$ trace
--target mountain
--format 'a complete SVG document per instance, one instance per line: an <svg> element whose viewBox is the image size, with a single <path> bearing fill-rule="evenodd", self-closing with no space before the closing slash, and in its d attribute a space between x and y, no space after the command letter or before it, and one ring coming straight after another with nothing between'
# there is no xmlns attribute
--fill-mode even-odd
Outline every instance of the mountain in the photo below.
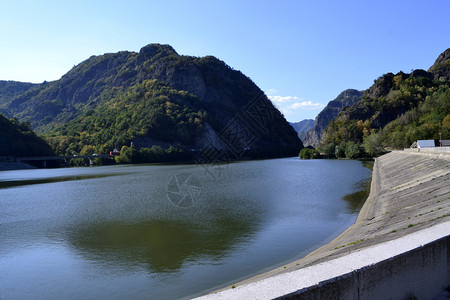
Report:
<svg viewBox="0 0 450 300"><path fill-rule="evenodd" d="M306 119L299 122L291 122L289 123L294 129L298 134L298 136L303 142L306 132L308 132L314 125L314 120L310 119Z"/></svg>
<svg viewBox="0 0 450 300"><path fill-rule="evenodd" d="M371 155L379 153L381 148L390 148L401 149L409 146L417 139L439 139L441 135L444 140L450 138L450 49L446 49L438 58L428 71L418 69L409 74L401 72L396 74L388 73L378 78L370 88L363 93L361 100L353 105L342 110L334 121L330 122L322 137L320 148L335 146L344 149L349 142L354 147L361 144L365 151Z"/></svg>
<svg viewBox="0 0 450 300"><path fill-rule="evenodd" d="M0 80L0 109L3 107L7 106L10 101L15 97L26 92L28 90L37 85L30 83L26 83L14 81L4 81Z"/></svg>
<svg viewBox="0 0 450 300"><path fill-rule="evenodd" d="M344 108L353 105L361 99L362 92L357 90L351 89L347 89L338 95L337 98L329 102L325 108L319 113L315 120L313 128L306 133L304 139L302 139L305 147L310 146L317 147L322 136L323 132L331 121L335 119L340 111Z"/></svg>
<svg viewBox="0 0 450 300"><path fill-rule="evenodd" d="M286 155L297 155L302 145L294 130L258 87L245 75L233 69L215 57L193 57L180 55L169 45L151 44L142 48L139 53L123 51L91 57L73 68L59 80L34 86L4 103L0 109L3 114L31 123L37 132L45 135L59 154L70 154L88 152L104 153L132 142L137 149L159 147L166 150L171 147L184 152L213 149L238 158L244 156L260 157Z"/></svg>
<svg viewBox="0 0 450 300"><path fill-rule="evenodd" d="M432 65L428 71L428 72L432 73L435 80L438 80L442 82L445 81L450 81L450 48L439 55L434 64Z"/></svg>
<svg viewBox="0 0 450 300"><path fill-rule="evenodd" d="M31 129L27 123L20 122L15 119L9 119L0 114L0 156L14 156L18 157L29 156L39 156L52 155L53 153L50 146L41 138L37 136Z"/></svg>

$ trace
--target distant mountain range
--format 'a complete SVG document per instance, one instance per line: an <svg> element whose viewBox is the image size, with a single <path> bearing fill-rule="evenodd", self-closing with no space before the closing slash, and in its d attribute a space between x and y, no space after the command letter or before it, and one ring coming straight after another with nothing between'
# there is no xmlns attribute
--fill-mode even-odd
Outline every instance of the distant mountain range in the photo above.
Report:
<svg viewBox="0 0 450 300"><path fill-rule="evenodd" d="M291 122L289 123L294 129L298 134L298 137L303 141L305 137L305 135L314 125L314 120L310 119L306 119L299 122Z"/></svg>
<svg viewBox="0 0 450 300"><path fill-rule="evenodd" d="M245 75L233 69L215 57L195 57L178 55L170 45L151 44L142 48L139 53L126 51L91 57L73 68L59 80L37 84L14 82L0 82L0 113L30 123L35 131L45 136L57 153L70 155L87 151L99 153L105 153L116 147L133 144L138 150L155 146L165 149L176 147L178 151L190 152L212 149L236 158L245 157L268 157L296 155L303 146L294 130L258 87Z"/></svg>
<svg viewBox="0 0 450 300"><path fill-rule="evenodd" d="M363 92L356 90L352 89L348 89L339 94L336 99L330 101L327 105L318 115L315 120L313 127L307 132L302 140L305 147L309 146L316 147L319 143L323 133L326 128L331 121L335 119L340 111L346 107L352 106L360 100Z"/></svg>

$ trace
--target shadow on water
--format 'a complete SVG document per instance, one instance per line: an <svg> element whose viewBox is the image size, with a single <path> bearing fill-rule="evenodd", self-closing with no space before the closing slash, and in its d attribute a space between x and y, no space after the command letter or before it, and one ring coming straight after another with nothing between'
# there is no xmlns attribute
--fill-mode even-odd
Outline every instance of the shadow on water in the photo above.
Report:
<svg viewBox="0 0 450 300"><path fill-rule="evenodd" d="M350 213L357 213L361 210L370 193L371 177L369 177L355 183L353 187L354 192L346 195L342 198L347 202L347 207ZM373 165L374 165L373 161L364 161L363 166L373 171Z"/></svg>
<svg viewBox="0 0 450 300"><path fill-rule="evenodd" d="M243 218L226 216L222 218L215 218L206 223L192 221L154 220L131 224L122 221L94 224L82 227L70 233L68 240L81 254L97 264L107 267L116 265L139 266L143 267L151 273L173 273L181 270L185 262L194 261L200 258L214 261L218 261L232 251L235 246L248 241L249 237L256 232L257 228L256 224Z"/></svg>
<svg viewBox="0 0 450 300"><path fill-rule="evenodd" d="M0 189L10 188L15 187L30 185L50 183L63 182L69 181L82 180L98 178L102 178L114 176L125 175L117 173L115 174L104 174L88 175L68 176L48 178L37 179L25 180L0 181Z"/></svg>

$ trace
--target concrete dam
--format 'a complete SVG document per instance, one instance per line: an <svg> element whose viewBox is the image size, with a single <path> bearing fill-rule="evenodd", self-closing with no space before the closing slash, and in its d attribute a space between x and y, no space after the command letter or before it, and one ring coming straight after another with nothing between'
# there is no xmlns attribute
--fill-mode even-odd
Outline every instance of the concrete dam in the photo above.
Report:
<svg viewBox="0 0 450 300"><path fill-rule="evenodd" d="M450 284L450 153L420 153L401 151L395 151L375 159L370 194L354 224L334 240L301 259L274 270L249 279L219 291L204 296L197 299L443 299Z"/></svg>

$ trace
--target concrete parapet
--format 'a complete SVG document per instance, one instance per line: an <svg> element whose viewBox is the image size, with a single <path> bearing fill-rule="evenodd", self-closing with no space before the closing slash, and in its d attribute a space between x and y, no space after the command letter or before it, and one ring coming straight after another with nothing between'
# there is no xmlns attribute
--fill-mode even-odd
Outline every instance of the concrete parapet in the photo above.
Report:
<svg viewBox="0 0 450 300"><path fill-rule="evenodd" d="M421 148L405 148L404 151L411 152L433 152L433 153L437 152L441 153L446 153L450 154L450 147L423 147Z"/></svg>
<svg viewBox="0 0 450 300"><path fill-rule="evenodd" d="M430 243L372 265L366 266L362 268L325 281L313 286L301 289L293 293L276 298L278 299L406 299L414 297L418 299L433 299L446 287L450 285L450 235Z"/></svg>
<svg viewBox="0 0 450 300"><path fill-rule="evenodd" d="M443 291L450 283L450 221L408 235L404 237L372 246L332 260L301 269L267 278L234 288L225 290L198 298L203 300L220 299L407 299L414 296L420 299L431 299Z"/></svg>

